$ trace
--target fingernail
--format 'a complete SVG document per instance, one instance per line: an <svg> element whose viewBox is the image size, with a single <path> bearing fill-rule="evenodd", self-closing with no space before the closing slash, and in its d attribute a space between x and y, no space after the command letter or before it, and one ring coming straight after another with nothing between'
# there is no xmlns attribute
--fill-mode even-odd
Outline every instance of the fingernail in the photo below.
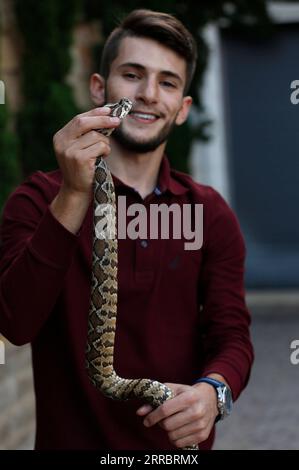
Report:
<svg viewBox="0 0 299 470"><path fill-rule="evenodd" d="M117 117L111 117L110 120L112 123L119 123L120 121L121 120Z"/></svg>
<svg viewBox="0 0 299 470"><path fill-rule="evenodd" d="M102 114L110 114L110 110L111 112L110 108L106 107L99 107L95 109L97 110L97 111Z"/></svg>
<svg viewBox="0 0 299 470"><path fill-rule="evenodd" d="M149 425L149 421L148 420L144 420L144 422L143 422L146 427L150 426Z"/></svg>

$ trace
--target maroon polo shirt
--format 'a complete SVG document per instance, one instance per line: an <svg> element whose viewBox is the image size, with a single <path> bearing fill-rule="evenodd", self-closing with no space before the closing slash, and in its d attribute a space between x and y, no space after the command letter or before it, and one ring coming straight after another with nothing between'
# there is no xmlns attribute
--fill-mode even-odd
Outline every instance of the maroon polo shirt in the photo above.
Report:
<svg viewBox="0 0 299 470"><path fill-rule="evenodd" d="M191 252L184 249L185 239L172 239L128 238L119 240L118 313L114 363L118 375L129 378L150 378L165 382L193 384L196 379L211 372L218 372L226 378L236 399L247 382L253 357L249 333L250 317L244 301L243 275L244 271L244 242L235 216L221 196L210 187L194 182L190 176L170 169L168 160L163 157L156 189L143 200L137 191L114 178L117 196L126 196L126 206L136 203L143 204L148 214L151 204L177 204L182 208L184 204L203 204L203 246ZM90 292L92 229L92 205L89 209L78 235L72 234L56 220L49 209L49 205L59 190L62 175L58 170L48 173L36 172L11 195L4 210L1 230L0 287L0 331L10 341L18 345L31 342L32 350L37 419L36 449L173 449L165 432L158 426L146 428L135 412L141 403L137 400L118 402L104 397L90 382L85 370L85 352ZM209 439L199 447L207 449L212 446L213 432ZM197 221L191 213L192 225Z"/></svg>

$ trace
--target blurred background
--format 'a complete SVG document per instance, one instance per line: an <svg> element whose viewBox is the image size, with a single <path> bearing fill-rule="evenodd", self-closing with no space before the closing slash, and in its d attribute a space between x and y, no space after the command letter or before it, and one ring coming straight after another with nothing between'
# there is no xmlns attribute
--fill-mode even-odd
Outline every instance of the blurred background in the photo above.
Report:
<svg viewBox="0 0 299 470"><path fill-rule="evenodd" d="M299 365L290 363L291 342L299 337L299 219L298 215L299 191L299 72L298 52L299 36L299 1L238 0L234 1L158 1L44 0L0 0L0 95L0 188L0 211L8 196L25 177L36 170L49 171L57 166L52 147L52 135L76 114L92 108L89 97L88 82L90 74L98 69L103 42L120 18L135 8L143 7L172 13L184 22L198 40L199 62L191 93L195 100L189 122L177 129L168 147L169 157L174 168L190 173L197 181L211 185L221 193L237 214L245 237L247 248L246 282L247 302L253 317L252 331L256 357L250 383L236 404L231 418L217 425L216 449L299 449L298 407ZM34 398L29 346L15 347L0 336L6 355L0 353L0 449L32 449L34 444Z"/></svg>

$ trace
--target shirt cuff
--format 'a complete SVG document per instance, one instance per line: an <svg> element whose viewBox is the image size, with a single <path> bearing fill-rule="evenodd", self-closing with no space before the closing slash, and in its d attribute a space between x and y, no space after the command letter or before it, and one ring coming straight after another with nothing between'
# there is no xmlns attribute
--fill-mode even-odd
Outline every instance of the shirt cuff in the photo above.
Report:
<svg viewBox="0 0 299 470"><path fill-rule="evenodd" d="M241 392L244 387L242 378L239 373L235 370L233 366L225 362L218 361L212 364L211 364L206 368L202 371L202 377L205 377L210 374L216 373L222 375L228 384L231 389L232 394L234 402L237 399Z"/></svg>

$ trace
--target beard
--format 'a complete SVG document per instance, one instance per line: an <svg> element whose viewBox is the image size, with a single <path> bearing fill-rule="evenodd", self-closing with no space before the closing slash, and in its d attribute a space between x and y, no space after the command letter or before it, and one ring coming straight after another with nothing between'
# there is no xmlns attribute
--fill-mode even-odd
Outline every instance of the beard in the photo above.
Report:
<svg viewBox="0 0 299 470"><path fill-rule="evenodd" d="M162 144L167 141L169 136L173 129L176 125L175 120L167 124L161 129L157 135L147 140L138 140L128 134L123 128L122 123L113 133L113 139L115 139L118 144L127 150L136 153L146 153L151 152L155 150Z"/></svg>

